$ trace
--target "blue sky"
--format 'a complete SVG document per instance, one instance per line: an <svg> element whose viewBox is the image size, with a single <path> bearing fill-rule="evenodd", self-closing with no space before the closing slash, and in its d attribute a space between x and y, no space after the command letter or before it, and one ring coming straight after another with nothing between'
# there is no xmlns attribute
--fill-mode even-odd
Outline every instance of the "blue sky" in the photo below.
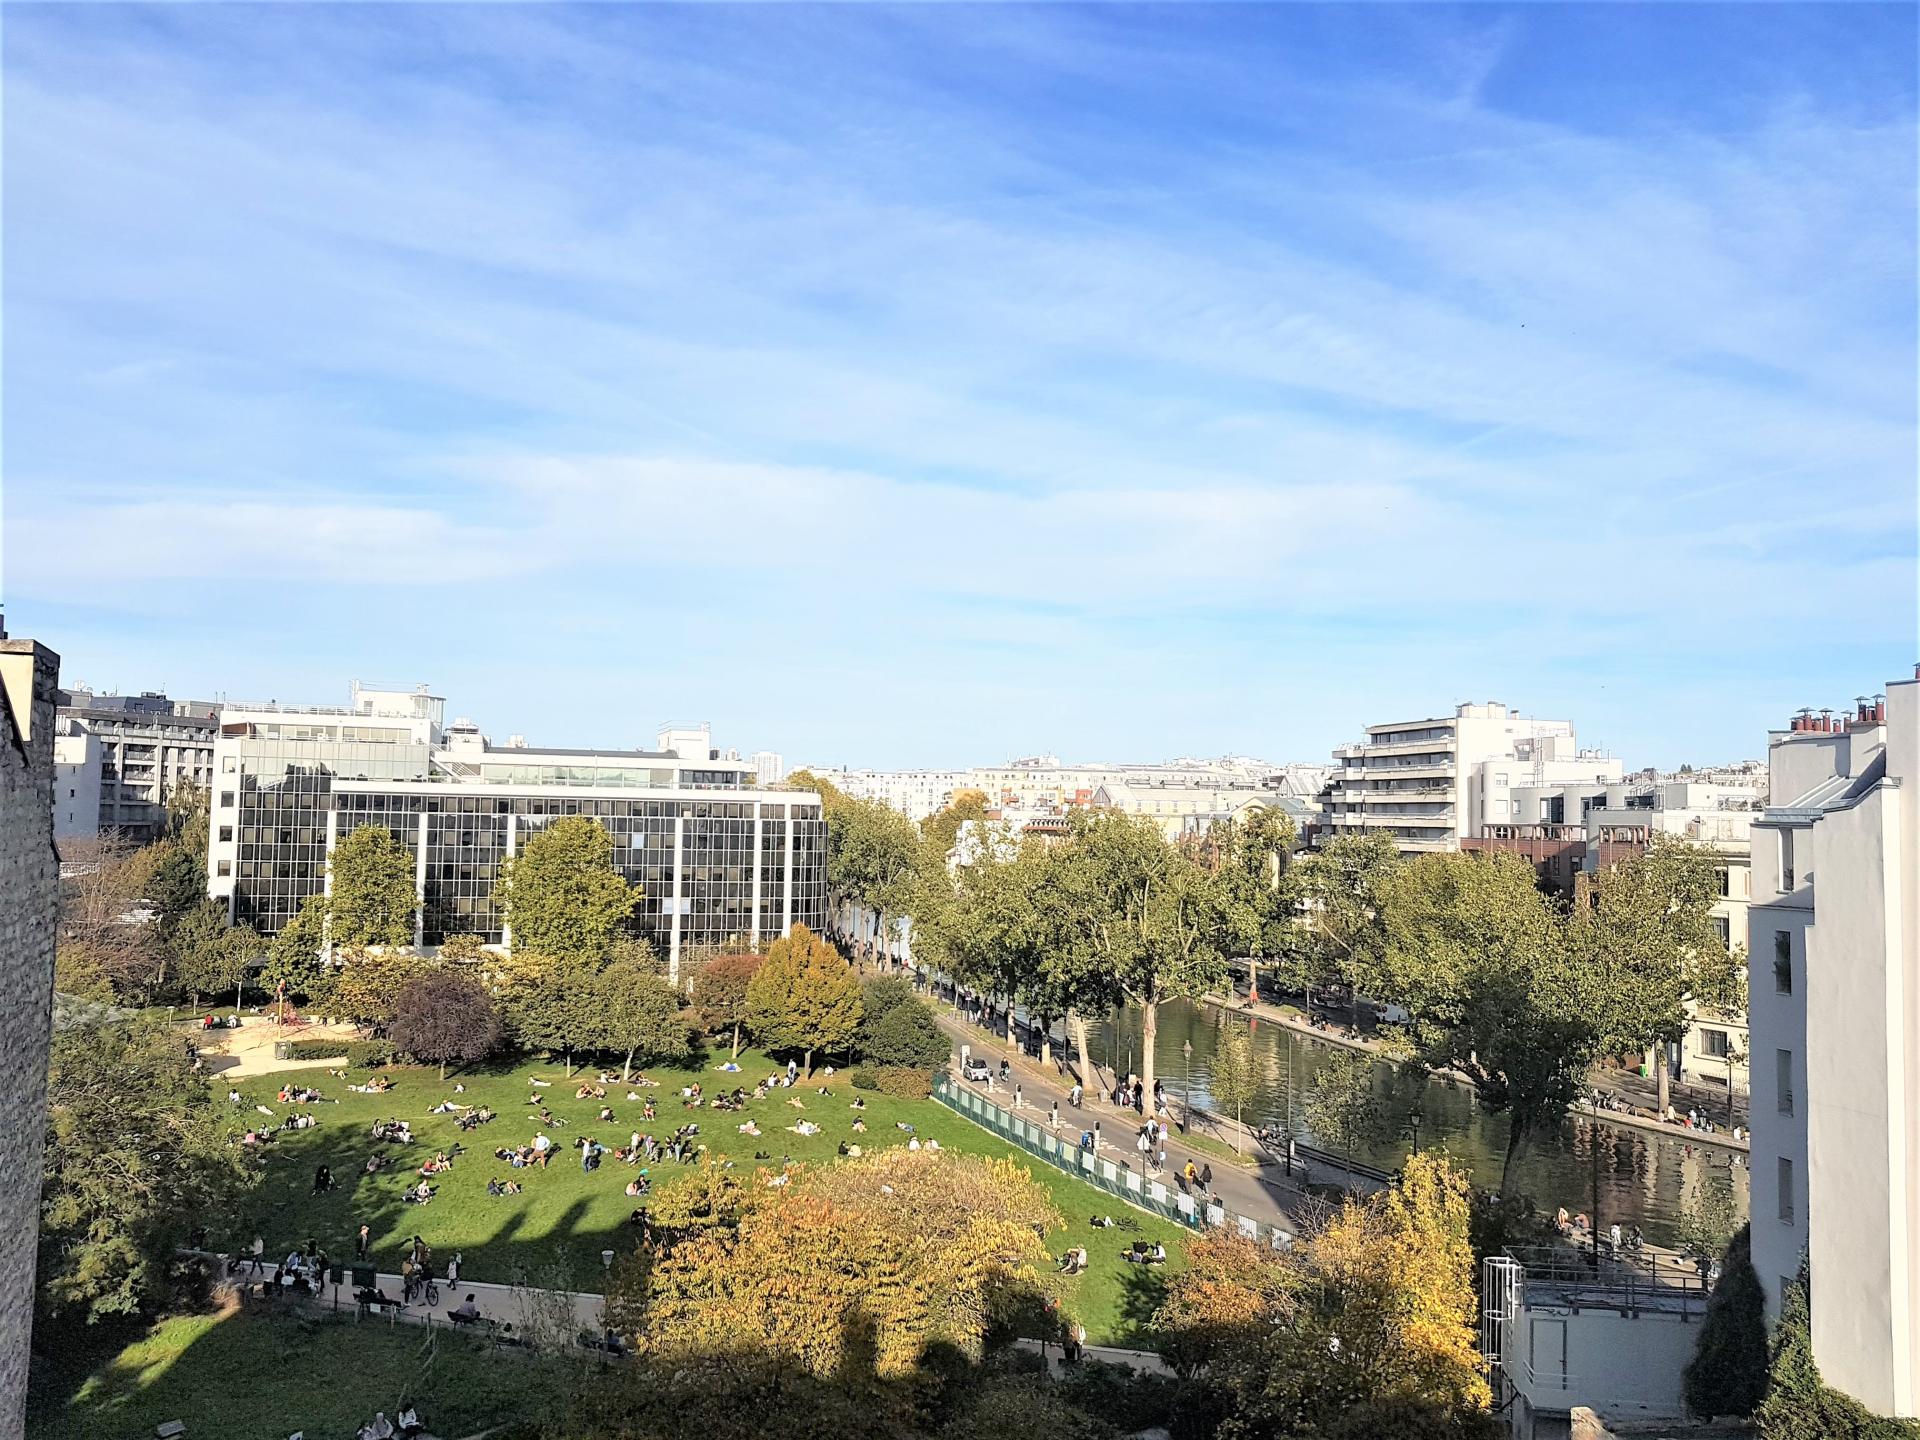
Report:
<svg viewBox="0 0 1920 1440"><path fill-rule="evenodd" d="M8 7L4 23L5 595L10 628L60 649L68 678L104 687L329 702L354 678L430 683L489 730L558 743L643 743L661 720L710 718L718 742L827 764L965 764L1042 750L1108 760L1229 751L1314 760L1367 725L1488 698L1560 717L1637 765L1753 756L1790 710L1872 691L1916 660L1915 10L1861 5L1515 7Z"/></svg>

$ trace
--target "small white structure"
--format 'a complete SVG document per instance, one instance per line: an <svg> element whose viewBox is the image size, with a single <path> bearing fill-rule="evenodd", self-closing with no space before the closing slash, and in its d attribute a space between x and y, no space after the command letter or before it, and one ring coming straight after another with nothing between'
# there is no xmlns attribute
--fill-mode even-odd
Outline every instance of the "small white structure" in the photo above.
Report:
<svg viewBox="0 0 1920 1440"><path fill-rule="evenodd" d="M1489 1364L1496 1404L1506 1409L1515 1440L1564 1440L1571 1432L1571 1411L1585 1406L1612 1420L1654 1421L1681 1420L1686 1414L1682 1375L1695 1350L1706 1301L1703 1283L1691 1267L1661 1267L1654 1259L1601 1260L1596 1268L1586 1254L1566 1247L1530 1247L1487 1258L1483 1267L1482 1351Z"/></svg>

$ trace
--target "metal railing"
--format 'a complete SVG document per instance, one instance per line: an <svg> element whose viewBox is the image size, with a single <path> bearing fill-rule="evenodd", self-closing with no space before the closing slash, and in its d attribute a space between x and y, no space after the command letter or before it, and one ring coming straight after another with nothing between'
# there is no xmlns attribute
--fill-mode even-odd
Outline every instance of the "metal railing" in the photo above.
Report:
<svg viewBox="0 0 1920 1440"><path fill-rule="evenodd" d="M1679 1266L1661 1267L1658 1255L1601 1255L1597 1261L1590 1250L1548 1245L1509 1248L1505 1254L1523 1270L1525 1300L1578 1309L1611 1309L1631 1314L1646 1310L1691 1317L1704 1314L1707 1292L1704 1278L1694 1268Z"/></svg>
<svg viewBox="0 0 1920 1440"><path fill-rule="evenodd" d="M1228 1211L1223 1205L1144 1176L1126 1162L1108 1159L1083 1146L1055 1137L1046 1126L1021 1118L942 1075L935 1078L933 1095L939 1102L1039 1160L1137 1208L1195 1230L1206 1228L1226 1229L1279 1250L1290 1249L1295 1236L1284 1227Z"/></svg>

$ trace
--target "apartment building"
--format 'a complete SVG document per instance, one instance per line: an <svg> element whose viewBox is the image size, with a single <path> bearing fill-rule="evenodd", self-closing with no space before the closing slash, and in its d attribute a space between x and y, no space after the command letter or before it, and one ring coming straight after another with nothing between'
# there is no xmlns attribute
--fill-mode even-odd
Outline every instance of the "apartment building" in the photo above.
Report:
<svg viewBox="0 0 1920 1440"><path fill-rule="evenodd" d="M957 792L970 789L984 793L989 811L1023 819L1058 815L1096 805L1100 789L1140 796L1146 812L1170 816L1192 812L1193 798L1208 792L1258 791L1311 799L1324 783L1327 767L1294 764L1275 765L1249 757L1227 757L1211 760L1183 758L1161 763L1122 764L1102 763L1064 764L1054 755L1035 755L997 766L894 771L814 769L849 795L880 801L918 821L945 807Z"/></svg>
<svg viewBox="0 0 1920 1440"><path fill-rule="evenodd" d="M1512 820L1514 788L1586 780L1600 785L1622 777L1621 761L1596 750L1580 750L1572 722L1522 716L1498 702L1459 704L1451 716L1369 725L1365 741L1335 749L1336 767L1322 795L1322 835L1386 834L1403 853L1454 850L1488 824Z"/></svg>
<svg viewBox="0 0 1920 1440"><path fill-rule="evenodd" d="M0 1435L19 1436L24 1425L39 1226L39 1177L41 1173L58 895L58 870L52 835L53 738L59 657L31 640L9 639L0 619L0 991L7 999L0 1007L0 1112L9 1117L8 1151L14 1182L0 1188Z"/></svg>
<svg viewBox="0 0 1920 1440"><path fill-rule="evenodd" d="M1778 1316L1782 1293L1807 1255L1810 1264L1813 1352L1825 1379L1881 1415L1920 1416L1920 674L1845 713L1801 716L1771 738L1769 806L1753 825L1753 896L1749 918L1756 960L1750 1002L1753 1059L1752 1250L1771 1316Z"/></svg>
<svg viewBox="0 0 1920 1440"><path fill-rule="evenodd" d="M226 901L233 917L274 935L327 883L327 858L341 837L366 824L384 828L416 855L416 945L437 946L449 934L472 933L494 946L512 943L496 889L500 868L536 830L562 815L592 815L614 836L614 867L643 891L631 928L667 957L672 971L689 950L736 944L755 946L803 923L818 929L825 921L825 828L817 793L756 786L756 765L714 750L707 726L666 726L651 750L556 749L530 746L518 736L497 747L469 720L444 721L444 699L425 690L366 688L355 681L347 707L228 705L219 714L208 863L210 894Z"/></svg>
<svg viewBox="0 0 1920 1440"><path fill-rule="evenodd" d="M158 837L164 822L166 797L179 786L207 788L212 764L215 704L202 701L175 701L155 691L133 696L98 694L78 689L62 691L56 719L56 837L82 840L109 833L137 846ZM89 793L95 798L91 812L83 802Z"/></svg>

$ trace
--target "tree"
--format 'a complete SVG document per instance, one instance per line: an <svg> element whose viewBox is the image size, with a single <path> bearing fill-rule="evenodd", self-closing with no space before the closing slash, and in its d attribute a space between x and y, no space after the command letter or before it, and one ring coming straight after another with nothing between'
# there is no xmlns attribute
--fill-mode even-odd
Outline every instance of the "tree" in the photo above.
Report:
<svg viewBox="0 0 1920 1440"><path fill-rule="evenodd" d="M411 983L435 970L430 961L406 951L368 949L355 946L338 952L327 996L328 1009L336 1016L381 1030L399 1015L402 994Z"/></svg>
<svg viewBox="0 0 1920 1440"><path fill-rule="evenodd" d="M951 1053L950 1042L930 1009L916 998L887 1010L877 1022L863 1027L861 1045L863 1058L872 1065L909 1067L929 1071L939 1070L946 1065Z"/></svg>
<svg viewBox="0 0 1920 1440"><path fill-rule="evenodd" d="M912 905L922 860L921 832L903 814L878 801L844 799L826 810L828 829L828 880L830 888L873 913L874 927L870 951L877 962L886 958L891 922Z"/></svg>
<svg viewBox="0 0 1920 1440"><path fill-rule="evenodd" d="M471 977L444 969L420 974L407 981L398 995L389 1034L397 1050L439 1065L441 1078L445 1078L448 1062L472 1063L484 1058L499 1046L503 1027L487 990Z"/></svg>
<svg viewBox="0 0 1920 1440"><path fill-rule="evenodd" d="M1259 965L1268 958L1288 954L1299 941L1299 892L1290 872L1297 836L1290 817L1276 808L1255 808L1242 819L1216 823L1190 850L1197 862L1220 877L1228 942L1235 953L1249 959L1251 997L1259 999Z"/></svg>
<svg viewBox="0 0 1920 1440"><path fill-rule="evenodd" d="M742 1030L748 1015L747 988L765 958L757 954L731 954L718 956L704 964L694 976L691 998L703 1026L709 1029L731 1029L732 1058L737 1059L741 1050Z"/></svg>
<svg viewBox="0 0 1920 1440"><path fill-rule="evenodd" d="M1379 992L1388 942L1384 903L1403 865L1389 838L1378 833L1361 836L1340 835L1303 857L1288 875L1288 897L1297 909L1301 926L1290 936L1282 936L1287 977L1305 992L1310 1018L1314 987L1347 984L1356 1006L1362 988Z"/></svg>
<svg viewBox="0 0 1920 1440"><path fill-rule="evenodd" d="M1283 1253L1228 1233L1208 1234L1191 1245L1186 1269L1174 1275L1154 1324L1182 1371L1201 1373L1232 1400L1219 1434L1241 1440L1260 1435L1481 1437L1492 1434L1489 1389L1478 1350L1467 1181L1437 1156L1411 1157L1399 1185L1364 1202L1348 1199L1320 1232Z"/></svg>
<svg viewBox="0 0 1920 1440"><path fill-rule="evenodd" d="M163 1298L172 1253L201 1218L230 1212L252 1180L248 1151L236 1146L217 1115L207 1080L193 1069L185 1042L157 1021L131 1018L58 1029L52 1039L48 1077L47 1139L41 1195L40 1291L51 1311L95 1319L149 1309Z"/></svg>
<svg viewBox="0 0 1920 1440"><path fill-rule="evenodd" d="M1230 1109L1236 1122L1235 1147L1240 1148L1240 1129L1244 1108L1258 1097L1259 1075L1248 1028L1222 1015L1218 1028L1218 1035L1208 1089L1215 1102Z"/></svg>
<svg viewBox="0 0 1920 1440"><path fill-rule="evenodd" d="M1701 1260L1711 1259L1726 1249L1742 1226L1737 1192L1729 1172L1723 1171L1709 1174L1695 1186L1683 1205L1677 1229L1678 1248L1686 1255Z"/></svg>
<svg viewBox="0 0 1920 1440"><path fill-rule="evenodd" d="M136 919L148 889L147 852L132 853L111 838L63 843L58 916L58 941L76 952L71 961L104 976L120 999L142 1003L150 1000L169 978L172 952L158 942L157 928Z"/></svg>
<svg viewBox="0 0 1920 1440"><path fill-rule="evenodd" d="M715 1199L728 1214L681 1233L660 1255L615 1269L606 1303L611 1322L630 1330L642 1351L675 1369L742 1352L788 1362L813 1376L868 1374L888 1381L913 1375L930 1347L943 1346L977 1360L990 1325L1008 1315L1015 1296L1037 1287L1046 1231L1063 1223L1044 1192L1015 1164L949 1153L895 1148L816 1171L789 1170L787 1186L735 1189Z"/></svg>
<svg viewBox="0 0 1920 1440"><path fill-rule="evenodd" d="M162 839L149 846L141 863L145 866L147 898L152 902L162 927L207 901L207 851L204 842L196 854L175 839Z"/></svg>
<svg viewBox="0 0 1920 1440"><path fill-rule="evenodd" d="M1721 1278L1710 1297L1694 1355L1685 1370L1684 1383L1688 1409L1704 1418L1723 1415L1749 1415L1760 1402L1766 1390L1768 1357L1763 1294L1750 1257L1750 1227L1743 1225L1728 1241L1723 1258Z"/></svg>
<svg viewBox="0 0 1920 1440"><path fill-rule="evenodd" d="M771 1050L802 1050L810 1077L815 1050L846 1051L857 1041L862 1014L861 990L849 966L831 946L803 925L795 925L790 935L774 942L747 987L748 1023L758 1040Z"/></svg>
<svg viewBox="0 0 1920 1440"><path fill-rule="evenodd" d="M1416 1063L1430 1069L1451 1068L1467 1076L1483 1109L1510 1117L1505 1174L1537 1134L1559 1124L1585 1085L1587 1071L1599 1051L1606 1012L1616 1001L1590 962L1594 948L1570 943L1561 917L1538 889L1533 867L1515 855L1424 854L1395 872L1382 897L1386 947L1377 967L1379 990L1409 1010Z"/></svg>
<svg viewBox="0 0 1920 1440"><path fill-rule="evenodd" d="M602 1032L598 981L600 968L590 961L517 950L492 971L495 993L509 1032L521 1046L564 1056L567 1073L571 1076L576 1051L598 1048Z"/></svg>
<svg viewBox="0 0 1920 1440"><path fill-rule="evenodd" d="M259 936L249 927L236 927L229 922L225 906L218 901L204 900L197 906L174 920L164 941L174 956L175 975L188 993L192 1004L197 1007L200 994L233 989L235 1009L239 1009L240 995L249 967L260 947Z"/></svg>
<svg viewBox="0 0 1920 1440"><path fill-rule="evenodd" d="M499 889L515 949L597 964L606 959L640 900L640 892L614 870L612 837L597 820L582 815L558 818L528 838L517 856L502 865Z"/></svg>
<svg viewBox="0 0 1920 1440"><path fill-rule="evenodd" d="M1198 997L1223 986L1227 973L1222 947L1228 935L1225 896L1219 879L1167 841L1159 828L1142 817L1101 812L1072 818L1069 843L1053 854L1052 899L1060 905L1066 946L1084 992L1114 989L1140 1007L1142 1024L1142 1087L1150 1093L1154 1087L1158 1008L1163 999Z"/></svg>
<svg viewBox="0 0 1920 1440"><path fill-rule="evenodd" d="M1602 1035L1606 1049L1644 1053L1658 1086L1657 1107L1664 1115L1671 1081L1665 1050L1684 1036L1695 1003L1732 1013L1744 1012L1744 958L1729 951L1710 913L1719 899L1718 875L1726 860L1714 849L1656 833L1649 848L1605 869L1571 912L1571 942L1581 947L1607 1005Z"/></svg>
<svg viewBox="0 0 1920 1440"><path fill-rule="evenodd" d="M682 997L642 959L630 958L613 961L597 978L600 1025L599 1039L603 1048L625 1052L621 1080L628 1081L637 1056L642 1065L684 1057L689 1047L689 1029L682 1015Z"/></svg>
<svg viewBox="0 0 1920 1440"><path fill-rule="evenodd" d="M326 941L331 947L374 946L396 947L410 945L414 938L414 917L418 904L415 880L415 855L383 827L363 824L336 842L328 861L329 890L321 899L326 917Z"/></svg>
<svg viewBox="0 0 1920 1440"><path fill-rule="evenodd" d="M1357 1151L1385 1139L1384 1115L1374 1090L1373 1059L1365 1052L1341 1048L1328 1055L1314 1074L1303 1103L1305 1117L1313 1135L1351 1162Z"/></svg>

